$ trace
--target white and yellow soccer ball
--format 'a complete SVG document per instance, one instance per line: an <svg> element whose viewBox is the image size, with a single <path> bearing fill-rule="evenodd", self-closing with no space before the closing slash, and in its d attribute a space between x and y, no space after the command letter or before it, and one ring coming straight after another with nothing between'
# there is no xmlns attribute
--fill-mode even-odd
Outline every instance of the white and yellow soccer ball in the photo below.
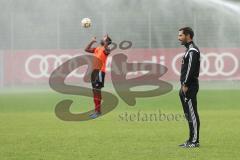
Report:
<svg viewBox="0 0 240 160"><path fill-rule="evenodd" d="M89 28L91 25L91 19L89 18L83 18L81 22L82 27L87 28Z"/></svg>

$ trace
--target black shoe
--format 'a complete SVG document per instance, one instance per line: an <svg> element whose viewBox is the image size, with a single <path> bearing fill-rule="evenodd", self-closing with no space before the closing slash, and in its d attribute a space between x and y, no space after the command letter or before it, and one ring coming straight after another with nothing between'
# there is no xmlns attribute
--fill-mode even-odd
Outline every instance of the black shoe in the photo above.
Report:
<svg viewBox="0 0 240 160"><path fill-rule="evenodd" d="M188 141L183 144L179 145L180 147L185 148L196 148L200 147L200 144L198 143L190 142Z"/></svg>
<svg viewBox="0 0 240 160"><path fill-rule="evenodd" d="M189 142L188 140L182 144L179 145L179 147L183 147L187 145Z"/></svg>

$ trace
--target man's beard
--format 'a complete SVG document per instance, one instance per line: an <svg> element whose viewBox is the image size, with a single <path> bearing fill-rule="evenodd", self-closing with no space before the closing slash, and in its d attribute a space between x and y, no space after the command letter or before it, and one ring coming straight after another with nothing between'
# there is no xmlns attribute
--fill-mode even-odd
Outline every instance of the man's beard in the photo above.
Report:
<svg viewBox="0 0 240 160"><path fill-rule="evenodd" d="M185 41L181 41L181 45L184 45L188 42Z"/></svg>

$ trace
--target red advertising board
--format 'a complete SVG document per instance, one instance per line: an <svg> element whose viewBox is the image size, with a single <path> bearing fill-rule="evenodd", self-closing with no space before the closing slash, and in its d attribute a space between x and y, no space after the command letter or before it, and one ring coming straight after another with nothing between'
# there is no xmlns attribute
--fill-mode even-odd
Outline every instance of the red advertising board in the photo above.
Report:
<svg viewBox="0 0 240 160"><path fill-rule="evenodd" d="M53 70L67 60L78 56L87 54L83 50L79 49L80 50L39 50L5 51L3 54L3 84L12 84L10 83L19 84L44 83L48 83L48 79ZM240 60L240 48L201 48L201 65L200 80L240 80L240 70L239 66ZM114 61L113 63L112 58L118 54L125 54L127 57L127 62L130 63L156 63L161 64L167 67L168 69L167 73L161 78L165 80L178 81L179 79L179 74L181 63L181 58L184 52L184 48L176 48L164 49L160 48L152 49L139 49L119 50L114 50L112 54L108 58L106 80L109 81L111 80L111 76L110 72L114 65ZM69 77L69 81L79 81L83 76L86 70L86 66L84 67L80 67L78 71L74 71ZM128 74L137 75L143 72L134 72Z"/></svg>

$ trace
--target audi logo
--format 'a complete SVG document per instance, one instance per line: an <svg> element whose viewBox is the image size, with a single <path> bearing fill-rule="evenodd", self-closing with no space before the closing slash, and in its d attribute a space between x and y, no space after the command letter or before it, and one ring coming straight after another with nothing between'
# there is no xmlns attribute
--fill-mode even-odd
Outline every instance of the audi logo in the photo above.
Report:
<svg viewBox="0 0 240 160"><path fill-rule="evenodd" d="M208 53L206 54L201 54L201 63L200 68L201 68L200 72L200 76L205 76L203 75L210 76L219 76L217 75L226 76L230 76L234 74L237 70L239 66L239 64L238 60L235 55L234 55L231 53L220 53L222 54L214 53ZM172 65L173 70L175 74L180 75L179 67L176 66L176 65L179 60L179 59L183 57L184 53L180 53L173 58ZM227 62L226 61L227 59L231 61L231 63L232 67L230 69L226 70L225 70ZM213 69L210 69L210 65L213 61ZM210 60L211 58L212 60L212 61Z"/></svg>
<svg viewBox="0 0 240 160"><path fill-rule="evenodd" d="M25 63L25 70L28 75L32 78L36 78L35 79L46 77L46 78L50 77L51 71L51 66L53 71L55 69L59 66L64 62L79 55L66 55L68 54L60 55L60 56L49 54L51 55L43 55L35 54L37 55L33 55L28 58ZM72 76L80 78L84 77L84 74L86 73L78 73L77 70L75 70L68 76ZM73 68L73 66L69 66L69 69ZM37 71L35 70L33 68L37 68ZM34 65L36 66L32 67ZM37 67L36 65L37 64Z"/></svg>

